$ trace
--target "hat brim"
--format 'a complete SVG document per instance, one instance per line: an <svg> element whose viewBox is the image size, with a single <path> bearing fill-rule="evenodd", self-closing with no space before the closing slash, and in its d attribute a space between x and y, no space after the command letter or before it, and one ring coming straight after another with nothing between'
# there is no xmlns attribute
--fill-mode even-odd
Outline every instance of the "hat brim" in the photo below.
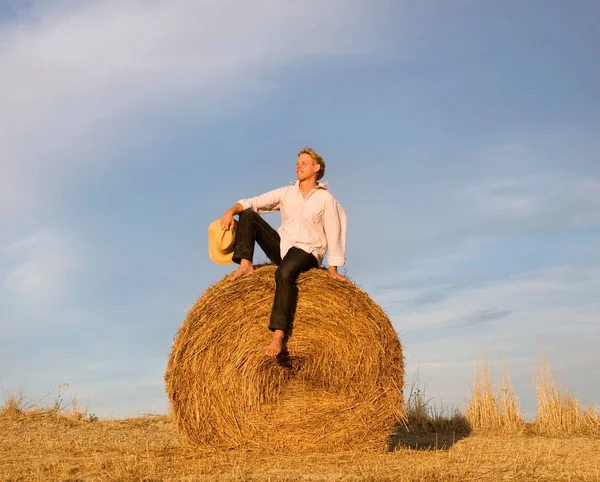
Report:
<svg viewBox="0 0 600 482"><path fill-rule="evenodd" d="M220 225L220 220L215 220L210 224L208 231L208 250L210 259L215 263L221 265L228 265L233 264L233 254L235 246L235 240L238 222L234 219L234 224L230 231L223 230ZM227 239L225 243L223 241Z"/></svg>
<svg viewBox="0 0 600 482"><path fill-rule="evenodd" d="M209 244L209 256L212 261L217 264L222 265L229 265L234 264L233 259L233 251L229 253L224 253L215 248L217 247Z"/></svg>

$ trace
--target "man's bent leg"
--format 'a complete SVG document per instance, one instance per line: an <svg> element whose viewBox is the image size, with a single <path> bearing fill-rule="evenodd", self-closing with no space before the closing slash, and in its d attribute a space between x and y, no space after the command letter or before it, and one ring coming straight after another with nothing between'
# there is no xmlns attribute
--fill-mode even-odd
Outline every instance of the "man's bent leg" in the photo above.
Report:
<svg viewBox="0 0 600 482"><path fill-rule="evenodd" d="M282 343L284 336L288 334L289 329L291 328L296 307L298 294L297 281L299 274L312 268L318 268L318 261L314 256L298 248L292 247L288 252L283 259L276 272L276 289L269 327L274 333L273 338L265 353L271 356L277 355L281 350Z"/></svg>
<svg viewBox="0 0 600 482"><path fill-rule="evenodd" d="M240 213L236 236L236 242L233 257L234 262L240 264L240 267L229 275L227 279L232 281L243 275L248 274L254 271L252 264L255 246L256 242L274 263L278 264L281 262L280 251L280 238L278 233L259 215L250 208Z"/></svg>
<svg viewBox="0 0 600 482"><path fill-rule="evenodd" d="M261 248L273 263L277 264L281 264L280 245L280 237L277 231L273 228L257 213L251 209L247 209L239 214L239 221L236 236L236 242L233 257L233 261L239 264L243 258L252 262L256 242Z"/></svg>

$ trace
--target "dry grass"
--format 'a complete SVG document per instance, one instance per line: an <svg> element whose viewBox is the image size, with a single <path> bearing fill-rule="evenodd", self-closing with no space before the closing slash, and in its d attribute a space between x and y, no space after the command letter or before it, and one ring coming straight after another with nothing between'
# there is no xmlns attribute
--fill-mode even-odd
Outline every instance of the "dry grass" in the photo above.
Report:
<svg viewBox="0 0 600 482"><path fill-rule="evenodd" d="M425 387L421 389L418 385L418 376L416 376L409 388L404 407L404 415L403 419L390 439L389 450L395 450L399 448L426 449L432 449L436 450L450 447L460 440L466 437L471 433L471 429L464 415L455 407L449 408L437 405L425 395Z"/></svg>
<svg viewBox="0 0 600 482"><path fill-rule="evenodd" d="M467 420L473 432L500 433L510 435L518 435L524 432L551 437L587 436L596 437L600 435L600 416L595 408L583 408L577 399L567 391L562 395L553 379L548 365L545 361L536 372L537 415L535 421L527 424L521 416L517 398L513 391L506 369L503 370L502 389L498 389L495 379L491 384L486 366L481 367L479 373L475 370L473 395L469 403L466 413Z"/></svg>
<svg viewBox="0 0 600 482"><path fill-rule="evenodd" d="M165 378L174 419L189 443L201 445L295 453L322 450L385 450L390 435L402 416L404 366L401 346L396 333L384 312L367 294L354 285L333 279L325 270L311 270L301 275L298 281L299 296L293 332L282 355L276 359L265 357L263 353L271 335L267 329L275 288L275 266L269 265L233 282L222 280L207 290L191 309L174 342Z"/></svg>
<svg viewBox="0 0 600 482"><path fill-rule="evenodd" d="M562 395L552 377L547 362L544 362L542 366L537 370L536 379L537 409L537 420L532 424L531 429L536 434L556 437L577 435L596 436L600 435L600 417L597 410L592 408L584 408L574 396L567 391Z"/></svg>
<svg viewBox="0 0 600 482"><path fill-rule="evenodd" d="M487 366L483 365L478 372L476 366L474 370L474 385L473 394L466 411L466 418L473 432L491 432L505 434L520 434L525 427L525 422L520 412L518 401L512 387L506 368L503 369L502 382L502 388L499 389L495 380L491 383L489 378Z"/></svg>
<svg viewBox="0 0 600 482"><path fill-rule="evenodd" d="M297 454L276 454L243 449L223 450L195 447L184 443L172 418L167 416L150 416L132 419L90 422L90 417L77 416L82 410L66 407L59 411L60 394L50 408L40 408L38 403L25 403L23 395L7 396L4 407L0 408L0 480L5 481L192 481L258 481L281 482L304 481L417 481L421 482L462 481L600 481L600 438L597 430L598 416L580 408L574 397L560 396L546 365L545 371L538 375L538 392L540 407L538 420L524 429L509 431L507 427L520 427L518 406L505 371L502 388L493 390L485 366L475 377L477 389L469 407L469 415L481 425L471 434L467 418L455 410L445 411L437 408L414 383L409 390L405 410L407 424L398 430L394 451L378 454L361 451L359 444L354 450Z"/></svg>
<svg viewBox="0 0 600 482"><path fill-rule="evenodd" d="M441 404L437 405L433 399L426 396L426 386L420 389L418 374L407 389L408 393L404 407L406 424L404 429L415 433L444 434L452 433L456 436L462 436L471 433L471 428L464 414L456 407L446 407Z"/></svg>
<svg viewBox="0 0 600 482"><path fill-rule="evenodd" d="M23 394L15 395L6 392L5 399L5 403L0 412L0 416L8 417L12 417L17 416L22 413L24 413L29 409L26 406Z"/></svg>
<svg viewBox="0 0 600 482"><path fill-rule="evenodd" d="M38 417L48 417L69 418L75 421L97 421L98 417L94 414L88 414L88 410L81 407L78 402L75 396L70 400L70 404L65 404L61 394L61 388L68 386L67 384L63 384L49 392L42 398L34 402L26 402L23 392L16 395L5 393L5 403L0 409L0 416L7 417L16 417L24 415L34 415ZM55 394L55 398L51 405L42 404L51 394Z"/></svg>
<svg viewBox="0 0 600 482"><path fill-rule="evenodd" d="M183 445L174 423L166 416L95 422L74 421L71 417L41 416L35 412L22 412L13 416L0 415L0 480L13 482L60 481L117 481L122 482L145 481L260 481L281 482L304 481L405 481L438 482L518 480L553 481L600 481L600 440L585 438L553 438L532 436L510 437L501 436L491 437L472 436L457 442L450 448L442 450L417 450L402 448L388 454L372 454L356 451L277 456L241 450L231 451L203 450Z"/></svg>

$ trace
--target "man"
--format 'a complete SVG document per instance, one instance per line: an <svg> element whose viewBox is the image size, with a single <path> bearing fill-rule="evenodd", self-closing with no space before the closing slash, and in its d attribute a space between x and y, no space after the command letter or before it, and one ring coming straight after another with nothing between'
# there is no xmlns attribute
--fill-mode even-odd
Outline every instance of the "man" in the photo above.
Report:
<svg viewBox="0 0 600 482"><path fill-rule="evenodd" d="M337 271L345 262L346 217L344 211L327 189L327 183L317 183L325 174L325 164L321 156L309 147L299 151L296 167L297 181L291 185L274 190L253 198L240 200L221 217L221 227L227 231L234 226L233 215L239 215L233 261L241 265L226 278L231 281L254 271L253 262L255 241L276 266L276 290L269 327L274 334L265 351L266 356L276 356L281 352L283 341L292 324L298 294L297 281L299 274L312 268L318 268L328 251L329 274L336 279L349 281ZM282 223L276 232L259 214L281 210Z"/></svg>

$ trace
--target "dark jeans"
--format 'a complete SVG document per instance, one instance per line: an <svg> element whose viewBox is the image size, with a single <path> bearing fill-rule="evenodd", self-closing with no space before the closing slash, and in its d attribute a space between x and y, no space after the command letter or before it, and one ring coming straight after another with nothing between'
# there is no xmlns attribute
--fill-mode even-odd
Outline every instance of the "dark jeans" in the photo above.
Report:
<svg viewBox="0 0 600 482"><path fill-rule="evenodd" d="M253 262L255 243L259 245L271 261L278 266L275 276L276 288L269 326L270 331L281 330L288 334L292 325L298 296L297 281L299 274L312 268L318 268L318 262L315 256L295 247L291 248L282 259L280 253L280 235L261 216L251 209L247 209L239 215L239 223L237 228L236 241L233 257L233 261L239 264L242 258Z"/></svg>

